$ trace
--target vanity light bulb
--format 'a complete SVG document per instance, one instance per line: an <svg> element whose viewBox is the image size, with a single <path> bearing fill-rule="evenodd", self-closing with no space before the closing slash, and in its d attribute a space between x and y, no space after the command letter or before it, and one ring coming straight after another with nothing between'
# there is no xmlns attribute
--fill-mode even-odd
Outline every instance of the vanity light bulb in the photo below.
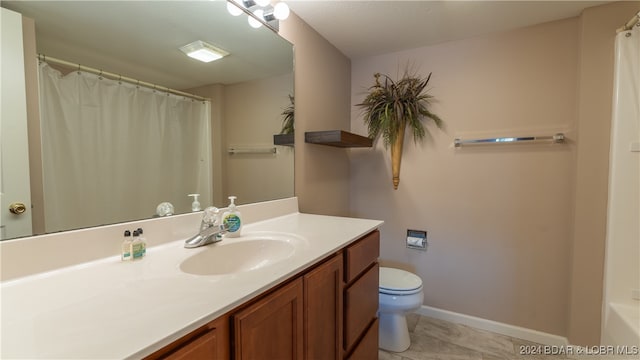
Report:
<svg viewBox="0 0 640 360"><path fill-rule="evenodd" d="M240 8L233 3L229 2L227 2L227 9L230 14L234 16L238 16L242 14L243 12Z"/></svg>
<svg viewBox="0 0 640 360"><path fill-rule="evenodd" d="M256 28L260 28L262 25L262 23L254 18L252 17L248 17L248 22L251 27ZM254 10L254 15L258 17L258 18L262 18L264 14L263 10L259 9L255 11Z"/></svg>
<svg viewBox="0 0 640 360"><path fill-rule="evenodd" d="M287 19L290 13L290 10L287 4L283 2L278 2L274 7L274 11L273 13L277 20L283 20Z"/></svg>
<svg viewBox="0 0 640 360"><path fill-rule="evenodd" d="M257 5L264 7L270 4L270 0L253 0L255 1Z"/></svg>

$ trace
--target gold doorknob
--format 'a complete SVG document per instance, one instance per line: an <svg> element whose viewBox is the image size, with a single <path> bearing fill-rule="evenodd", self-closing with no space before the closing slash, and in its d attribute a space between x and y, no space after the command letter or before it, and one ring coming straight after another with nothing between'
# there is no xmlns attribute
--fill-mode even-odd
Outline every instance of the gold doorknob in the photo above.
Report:
<svg viewBox="0 0 640 360"><path fill-rule="evenodd" d="M22 214L26 211L26 207L25 204L17 202L9 205L9 211L14 214L18 215Z"/></svg>

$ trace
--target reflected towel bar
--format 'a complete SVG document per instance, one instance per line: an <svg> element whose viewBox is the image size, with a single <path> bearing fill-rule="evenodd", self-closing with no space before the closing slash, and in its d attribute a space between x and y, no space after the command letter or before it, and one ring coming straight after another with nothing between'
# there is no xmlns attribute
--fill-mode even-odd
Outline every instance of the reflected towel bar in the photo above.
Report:
<svg viewBox="0 0 640 360"><path fill-rule="evenodd" d="M228 153L231 154L276 154L278 150L274 147L262 148L233 148L233 147L228 149Z"/></svg>
<svg viewBox="0 0 640 360"><path fill-rule="evenodd" d="M501 137L497 138L475 139L469 139L465 140L458 138L454 138L454 145L457 149L465 145L496 144L500 144L522 142L527 142L550 141L553 143L564 143L565 137L563 133L558 133L551 136L538 136L516 137Z"/></svg>

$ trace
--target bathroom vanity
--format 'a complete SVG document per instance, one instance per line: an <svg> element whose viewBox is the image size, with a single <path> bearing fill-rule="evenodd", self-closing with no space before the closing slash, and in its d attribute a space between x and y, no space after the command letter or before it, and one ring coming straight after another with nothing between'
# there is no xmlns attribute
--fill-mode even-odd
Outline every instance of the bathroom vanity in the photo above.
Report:
<svg viewBox="0 0 640 360"><path fill-rule="evenodd" d="M233 359L343 359L373 359L377 357L378 341L377 311L378 279L379 231L375 230L314 266L294 276L282 284L262 294L150 355L147 359L228 359L234 354Z"/></svg>
<svg viewBox="0 0 640 360"><path fill-rule="evenodd" d="M161 234L187 233L183 230L167 232L167 222L173 222L173 227L193 227L192 234L198 230L199 214L195 213L169 219L158 219L81 231L94 231L94 241L112 242L114 253L110 256L69 266L36 272L2 282L2 358L192 358L241 359L258 358L309 359L317 358L354 359L375 358L377 353L377 326L379 231L382 221L303 214L297 212L297 200L292 198L273 202L253 204L240 207L245 218L242 237L195 249L183 248L185 236L156 243ZM121 262L116 252L122 238L103 238L106 233L117 234L125 227L143 226L150 245L145 259L132 262ZM38 245L46 249L54 236L49 234L41 239L29 238L22 251L38 251ZM17 244L2 242L3 262Z"/></svg>

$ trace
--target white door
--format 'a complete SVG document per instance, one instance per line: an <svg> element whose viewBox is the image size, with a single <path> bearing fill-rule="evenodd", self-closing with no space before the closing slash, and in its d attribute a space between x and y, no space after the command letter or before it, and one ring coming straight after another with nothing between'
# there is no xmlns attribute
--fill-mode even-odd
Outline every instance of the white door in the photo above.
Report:
<svg viewBox="0 0 640 360"><path fill-rule="evenodd" d="M0 103L0 239L13 238L32 234L31 204L30 191L26 100L22 24L22 18L21 14L2 8L0 23L1 30L0 75L1 82Z"/></svg>

